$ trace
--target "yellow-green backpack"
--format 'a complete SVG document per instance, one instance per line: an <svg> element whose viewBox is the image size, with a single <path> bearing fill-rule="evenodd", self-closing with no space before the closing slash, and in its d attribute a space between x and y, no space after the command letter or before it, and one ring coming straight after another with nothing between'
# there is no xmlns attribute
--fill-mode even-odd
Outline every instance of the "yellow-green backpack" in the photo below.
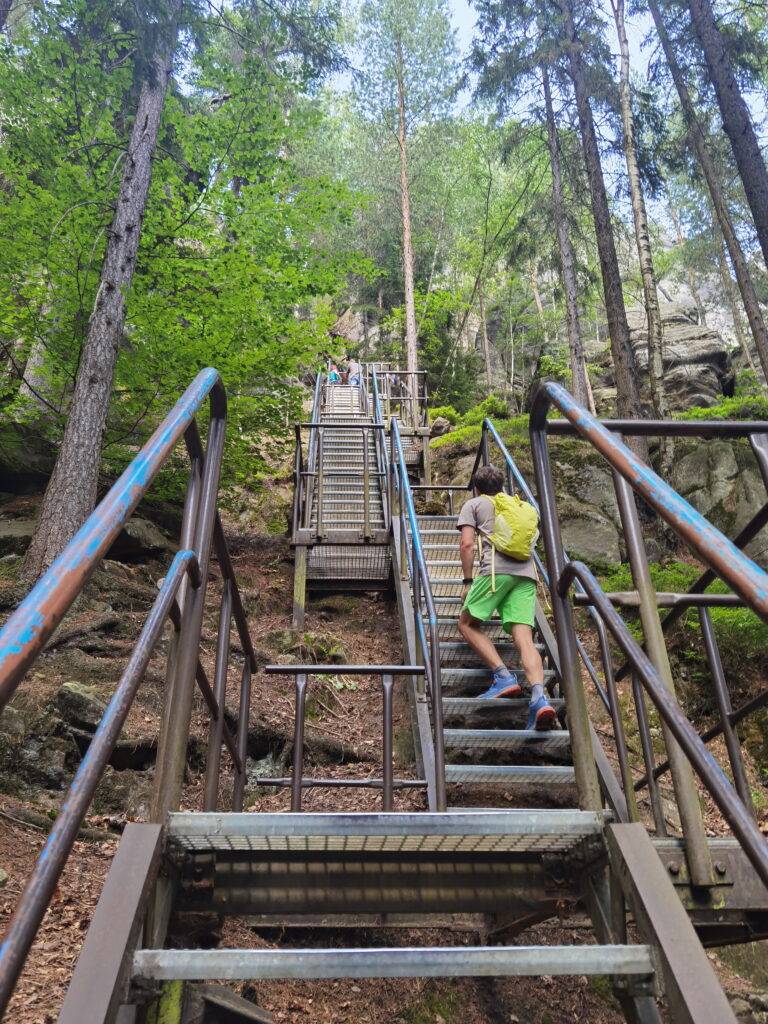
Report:
<svg viewBox="0 0 768 1024"><path fill-rule="evenodd" d="M532 556L539 534L539 517L535 509L529 502L521 500L518 495L511 496L502 492L493 496L485 495L494 505L494 527L491 534L484 534L492 546L491 566L492 582L492 590L495 591L495 563L494 556L496 549L509 558L519 561L526 561ZM482 554L480 535L477 536Z"/></svg>

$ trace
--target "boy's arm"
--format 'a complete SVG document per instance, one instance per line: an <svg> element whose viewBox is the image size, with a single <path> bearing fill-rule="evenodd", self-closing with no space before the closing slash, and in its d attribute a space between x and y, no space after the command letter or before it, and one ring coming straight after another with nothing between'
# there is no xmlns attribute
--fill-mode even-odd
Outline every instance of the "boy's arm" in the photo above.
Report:
<svg viewBox="0 0 768 1024"><path fill-rule="evenodd" d="M470 579L470 583L464 583L461 597L462 603L465 599L471 585L471 580L473 575L474 563L475 533L475 528L470 525L463 525L461 529L459 544L459 549L462 572L464 580Z"/></svg>

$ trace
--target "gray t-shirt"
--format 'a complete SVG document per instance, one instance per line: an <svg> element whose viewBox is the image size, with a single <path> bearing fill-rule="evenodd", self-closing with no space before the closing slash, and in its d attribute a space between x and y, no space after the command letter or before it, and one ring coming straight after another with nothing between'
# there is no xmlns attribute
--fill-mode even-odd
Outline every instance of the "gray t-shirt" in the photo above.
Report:
<svg viewBox="0 0 768 1024"><path fill-rule="evenodd" d="M355 377L360 378L361 374L361 367L360 363L355 360L350 360L348 364L347 370L350 378Z"/></svg>
<svg viewBox="0 0 768 1024"><path fill-rule="evenodd" d="M463 505L457 521L457 529L461 530L462 526L471 526L477 531L482 530L485 535L490 535L493 530L495 515L493 502L485 495L470 499ZM514 575L536 580L537 576L535 565L532 558L522 561L515 560L496 550L494 562L494 567L496 575ZM491 576L491 555L492 545L488 542L487 537L482 536L482 555L479 576Z"/></svg>

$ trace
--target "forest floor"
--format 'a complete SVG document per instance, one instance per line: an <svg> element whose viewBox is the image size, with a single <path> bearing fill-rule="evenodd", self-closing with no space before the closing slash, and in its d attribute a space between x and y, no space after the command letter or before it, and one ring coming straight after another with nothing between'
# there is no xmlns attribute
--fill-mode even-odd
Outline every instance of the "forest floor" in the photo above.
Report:
<svg viewBox="0 0 768 1024"><path fill-rule="evenodd" d="M305 628L300 635L290 630L293 562L286 538L253 533L231 523L229 533L232 557L248 615L260 670L254 677L250 710L252 738L266 737L261 755L279 765L290 752L294 704L291 683L260 671L269 662L320 661L382 663L402 660L396 608L384 595L332 595L310 603ZM544 978L264 982L239 989L274 1015L275 1021L338 1024L567 1024L574 1021L610 1024L623 1019L604 979ZM6 1018L14 1024L53 1024L116 847L118 831L126 818L143 818L152 771L121 772L110 768L87 822L96 838L77 842L37 937ZM163 571L162 561L139 564L108 563L89 586L87 597L63 626L76 625L74 639L45 655L13 701L28 714L55 702L60 685L75 676L109 696ZM336 676L311 683L307 774L380 777L381 698L378 678ZM0 894L0 924L4 927L43 844L46 818L53 816L64 795L46 788L0 797L0 865L9 875ZM232 920L222 922L214 936L222 946L343 946L350 940L340 930L318 929L275 936ZM126 726L137 747L151 745L159 733L165 649L161 643ZM371 930L357 940L370 945L474 945L479 937L473 932ZM381 799L376 789L307 790L303 804L306 811L377 810ZM582 917L549 920L515 937L515 944L572 944L591 941ZM203 783L199 750L204 749L208 717L199 697L193 710L191 773L183 798L185 809L201 807ZM413 777L409 714L404 692L397 691L394 725L398 778ZM246 810L277 811L289 809L289 790L265 791L254 785L246 791ZM204 665L212 678L219 586L212 578L206 616ZM753 988L711 954L729 995L748 996ZM423 791L412 789L396 793L396 809L425 809ZM240 662L234 657L228 680L228 708L236 709ZM114 609L120 622L89 632L88 625L104 614L104 606ZM0 598L5 587L7 608L14 596L12 580L0 581ZM220 804L228 807L229 784L223 783ZM30 499L20 499L16 512L25 511ZM119 803L128 792L128 813ZM130 774L128 790L119 784Z"/></svg>

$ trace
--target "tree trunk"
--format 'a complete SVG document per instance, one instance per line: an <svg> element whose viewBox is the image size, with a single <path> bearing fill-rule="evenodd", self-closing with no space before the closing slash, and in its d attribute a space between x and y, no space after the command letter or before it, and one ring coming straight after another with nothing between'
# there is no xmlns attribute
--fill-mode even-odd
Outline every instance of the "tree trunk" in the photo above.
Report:
<svg viewBox="0 0 768 1024"><path fill-rule="evenodd" d="M732 68L727 49L717 26L710 0L687 0L694 29L704 54L709 77L716 93L725 131L728 136L750 208L765 262L768 268L768 171L748 110Z"/></svg>
<svg viewBox="0 0 768 1024"><path fill-rule="evenodd" d="M564 9L569 47L569 73L574 85L582 144L590 189L592 213L595 224L596 236L617 392L617 411L620 418L641 419L643 415L637 383L637 375L624 303L621 278L612 230L612 226L592 114L571 7L567 2ZM628 443L640 458L648 459L647 443L644 438L628 438Z"/></svg>
<svg viewBox="0 0 768 1024"><path fill-rule="evenodd" d="M647 319L649 379L651 399L656 417L663 420L669 418L669 409L663 381L663 348L662 325L646 209L636 151L634 123L631 102L629 49L625 25L625 0L613 0L613 9L620 49L620 101L623 131L623 145L627 169L638 257L642 280Z"/></svg>
<svg viewBox="0 0 768 1024"><path fill-rule="evenodd" d="M490 396L493 390L492 383L490 349L485 311L484 299L482 287L478 287L478 294L479 310L481 322L481 332L483 348L483 354L486 371L486 377L487 395Z"/></svg>
<svg viewBox="0 0 768 1024"><path fill-rule="evenodd" d="M582 342L574 255L567 224L560 160L559 144L552 100L548 69L542 65L542 73L547 125L547 132L552 174L553 202L561 275L566 307L566 324L572 376L572 388L575 399L582 405L589 405L590 391Z"/></svg>
<svg viewBox="0 0 768 1024"><path fill-rule="evenodd" d="M690 290L696 306L700 324L706 324L706 311L695 281L695 277L689 265L685 270ZM679 219L670 198L668 189L667 192L667 208L675 229L677 241L679 246L683 247L686 241L683 235Z"/></svg>
<svg viewBox="0 0 768 1024"><path fill-rule="evenodd" d="M746 259L731 222L720 181L720 176L710 155L703 132L696 116L694 107L681 73L656 0L647 0L680 101L688 135L700 164L709 190L718 223L724 237L761 365L768 380L768 333L760 308Z"/></svg>
<svg viewBox="0 0 768 1024"><path fill-rule="evenodd" d="M400 187L403 259L404 290L406 329L406 369L411 373L418 372L417 337L414 289L413 249L412 242L407 147L407 135L402 48L398 42L397 53L398 132L397 136L400 164Z"/></svg>
<svg viewBox="0 0 768 1024"><path fill-rule="evenodd" d="M175 48L181 0L165 0L169 19L158 33L150 73L141 90L99 282L75 384L74 393L61 448L44 497L40 520L25 560L23 573L26 580L34 580L53 562L92 511L96 500L102 441L113 384L118 348L125 322L125 306L134 273L159 126Z"/></svg>
<svg viewBox="0 0 768 1024"><path fill-rule="evenodd" d="M742 328L740 311L735 296L731 274L722 242L718 247L718 261L723 288L731 313L738 343L750 369L755 375L759 381L760 376L753 360L746 337Z"/></svg>
<svg viewBox="0 0 768 1024"><path fill-rule="evenodd" d="M2 31L5 27L6 22L13 5L13 0L0 0L0 31Z"/></svg>

